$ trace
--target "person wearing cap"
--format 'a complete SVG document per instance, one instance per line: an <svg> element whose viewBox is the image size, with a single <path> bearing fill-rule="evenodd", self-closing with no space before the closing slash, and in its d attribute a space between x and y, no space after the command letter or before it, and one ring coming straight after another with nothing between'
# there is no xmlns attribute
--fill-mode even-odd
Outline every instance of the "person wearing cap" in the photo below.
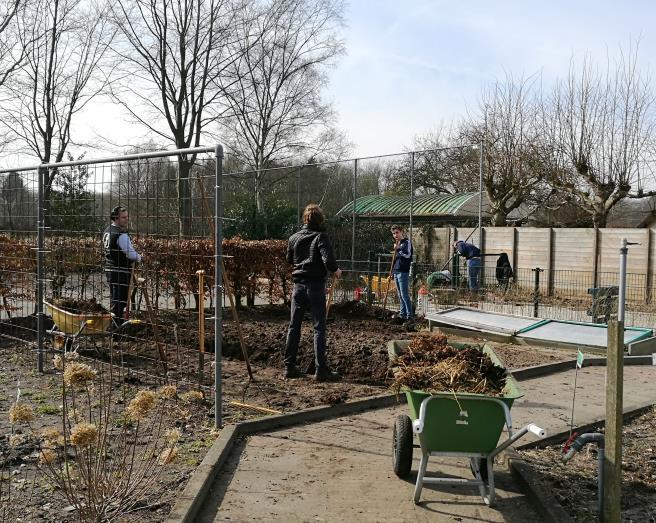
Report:
<svg viewBox="0 0 656 523"><path fill-rule="evenodd" d="M104 254L104 265L106 278L110 288L110 310L113 314L115 325L123 324L124 311L127 304L130 280L132 273L132 268L135 263L141 263L144 258L134 249L127 229L129 217L127 209L121 206L116 206L111 210L110 217L111 222L104 231L102 238Z"/></svg>
<svg viewBox="0 0 656 523"><path fill-rule="evenodd" d="M454 241L453 246L455 252L466 259L468 284L470 290L474 291L478 291L480 287L479 280L481 268L481 253L478 247L473 244L462 241Z"/></svg>

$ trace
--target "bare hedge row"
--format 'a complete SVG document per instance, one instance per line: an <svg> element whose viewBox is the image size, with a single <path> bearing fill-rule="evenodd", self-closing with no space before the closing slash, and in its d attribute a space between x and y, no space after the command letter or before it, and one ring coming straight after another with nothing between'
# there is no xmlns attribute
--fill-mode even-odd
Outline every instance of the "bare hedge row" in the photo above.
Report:
<svg viewBox="0 0 656 523"><path fill-rule="evenodd" d="M145 257L140 269L154 304L161 295L172 298L176 309L186 306L186 295L192 294L198 304L198 270L205 270L205 292L212 298L210 291L214 283L214 247L212 239L175 239L144 237L137 237L132 240L136 248ZM226 273L233 292L239 302L245 297L248 305L253 305L258 295L273 302L287 297L292 268L285 261L286 240L247 241L235 236L222 242ZM54 297L99 298L96 293L106 291L91 284L93 277L103 272L103 252L100 237L51 237L46 240L45 271ZM0 310L11 311L16 299L28 299L36 294L36 239L21 239L0 235Z"/></svg>

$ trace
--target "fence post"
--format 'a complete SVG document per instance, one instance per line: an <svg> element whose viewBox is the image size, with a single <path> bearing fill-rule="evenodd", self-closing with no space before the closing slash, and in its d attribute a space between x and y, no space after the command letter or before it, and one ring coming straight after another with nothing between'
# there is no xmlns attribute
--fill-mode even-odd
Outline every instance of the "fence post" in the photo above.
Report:
<svg viewBox="0 0 656 523"><path fill-rule="evenodd" d="M372 251L370 250L368 251L367 266L367 275L368 281L367 288L366 301L368 306L372 306L373 297L372 290L373 282L372 257Z"/></svg>
<svg viewBox="0 0 656 523"><path fill-rule="evenodd" d="M554 263L553 248L553 239L554 233L553 228L550 227L548 230L548 254L547 283L547 296L552 296L553 292L554 284L554 271L553 267Z"/></svg>
<svg viewBox="0 0 656 523"><path fill-rule="evenodd" d="M652 292L653 278L651 266L652 264L652 257L651 253L652 243L652 234L651 229L645 229L646 233L646 275L645 296L645 300L647 304L651 303L652 297Z"/></svg>
<svg viewBox="0 0 656 523"><path fill-rule="evenodd" d="M222 283L222 228L223 206L222 173L223 149L222 145L217 145L215 152L215 256L214 264L215 281L214 283L216 299L214 319L215 333L214 345L215 353L215 424L216 428L222 428L222 310L221 292L223 288Z"/></svg>
<svg viewBox="0 0 656 523"><path fill-rule="evenodd" d="M44 350L44 340L45 334L44 325L43 302L45 291L45 270L44 263L45 241L45 177L47 172L47 168L39 167L37 171L38 184L37 231L37 300L36 308L37 326L37 342L38 346L37 363L37 368L38 372L43 372Z"/></svg>
<svg viewBox="0 0 656 523"><path fill-rule="evenodd" d="M355 274L355 261L356 253L355 255L356 232L356 214L357 192L357 179L358 161L359 160L355 159L353 169L353 199L352 222L352 235L351 258L351 271L353 271L353 279Z"/></svg>
<svg viewBox="0 0 656 523"><path fill-rule="evenodd" d="M540 273L543 272L543 269L537 267L531 270L535 273L534 288L533 299L534 305L534 309L533 316L537 318L538 316L539 305L540 293Z"/></svg>

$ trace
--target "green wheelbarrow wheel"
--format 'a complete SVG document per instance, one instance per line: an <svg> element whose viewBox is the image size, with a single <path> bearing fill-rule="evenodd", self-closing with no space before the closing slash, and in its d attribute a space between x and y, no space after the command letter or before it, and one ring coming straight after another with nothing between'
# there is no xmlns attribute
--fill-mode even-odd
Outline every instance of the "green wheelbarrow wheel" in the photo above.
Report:
<svg viewBox="0 0 656 523"><path fill-rule="evenodd" d="M412 464L413 444L413 438L412 423L410 417L406 415L398 415L394 426L393 443L393 468L396 475L400 478L407 478L410 473Z"/></svg>

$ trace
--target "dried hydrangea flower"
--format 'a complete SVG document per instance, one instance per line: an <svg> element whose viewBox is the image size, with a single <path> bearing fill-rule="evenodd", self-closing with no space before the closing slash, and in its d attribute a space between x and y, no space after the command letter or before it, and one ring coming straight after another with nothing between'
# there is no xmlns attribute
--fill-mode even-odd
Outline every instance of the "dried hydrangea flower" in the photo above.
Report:
<svg viewBox="0 0 656 523"><path fill-rule="evenodd" d="M32 408L30 405L16 401L10 408L9 413L9 420L11 424L22 423L28 423L34 420L34 413Z"/></svg>
<svg viewBox="0 0 656 523"><path fill-rule="evenodd" d="M168 447L173 447L179 440L181 436L180 429L175 428L168 430L165 434L165 442Z"/></svg>
<svg viewBox="0 0 656 523"><path fill-rule="evenodd" d="M67 386L78 388L84 388L95 379L97 374L88 364L74 362L66 366L66 370L64 372L64 381Z"/></svg>
<svg viewBox="0 0 656 523"><path fill-rule="evenodd" d="M9 436L9 446L13 448L14 448L26 442L28 438L23 434L13 434Z"/></svg>
<svg viewBox="0 0 656 523"><path fill-rule="evenodd" d="M87 447L91 445L96 441L98 432L97 427L93 424L84 422L76 425L72 428L70 440L72 445L78 447Z"/></svg>
<svg viewBox="0 0 656 523"><path fill-rule="evenodd" d="M41 450L39 457L39 463L43 465L49 465L55 462L57 456L55 452L48 448L46 448Z"/></svg>
<svg viewBox="0 0 656 523"><path fill-rule="evenodd" d="M156 402L156 394L151 391L140 390L130 402L126 410L128 417L134 421L141 420L148 416L154 407Z"/></svg>
<svg viewBox="0 0 656 523"><path fill-rule="evenodd" d="M178 452L177 448L173 447L171 448L165 448L160 454L158 460L158 465L165 465L170 463L176 459Z"/></svg>
<svg viewBox="0 0 656 523"><path fill-rule="evenodd" d="M175 398L177 394L177 390L176 386L172 385L164 385L159 389L158 393L160 397L160 398L167 399L171 399Z"/></svg>
<svg viewBox="0 0 656 523"><path fill-rule="evenodd" d="M200 403L204 401L204 394L200 391L190 391L181 395L181 399L186 402L191 403Z"/></svg>

